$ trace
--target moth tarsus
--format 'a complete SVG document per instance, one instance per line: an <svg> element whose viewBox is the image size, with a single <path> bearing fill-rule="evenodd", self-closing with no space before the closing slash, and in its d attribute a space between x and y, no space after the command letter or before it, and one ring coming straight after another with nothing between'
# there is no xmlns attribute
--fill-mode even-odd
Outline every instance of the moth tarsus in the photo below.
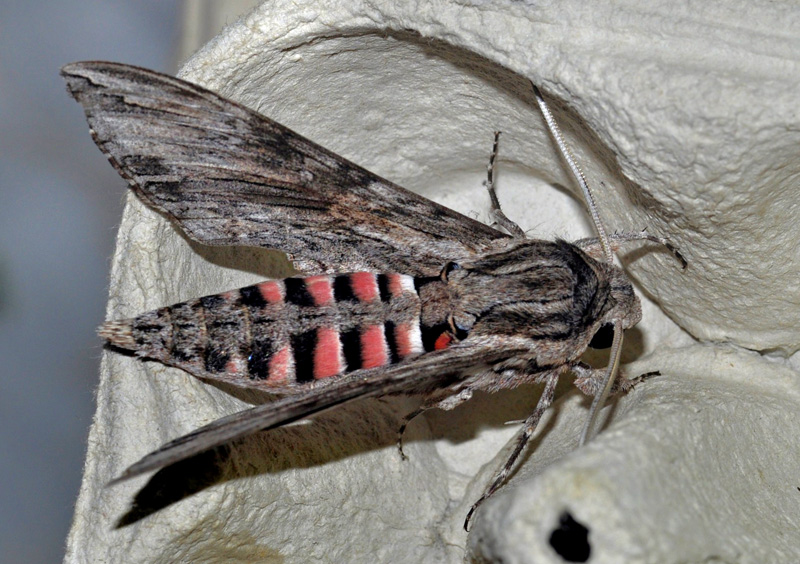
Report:
<svg viewBox="0 0 800 564"><path fill-rule="evenodd" d="M401 393L422 394L428 398L412 416L430 407L453 409L478 390L492 392L526 383L545 383L545 392L523 426L514 451L469 513L501 486L550 402L559 376L575 367L581 372L581 390L600 390L583 435L587 437L598 408L614 381L623 331L641 320L640 304L626 275L611 259L614 246L632 240L663 240L642 234L607 237L588 187L538 90L536 96L552 134L584 193L600 239L575 242L531 240L503 214L493 186L499 132L496 136L486 181L494 217L508 234L445 208L377 176L251 110L196 85L152 71L116 63L84 62L62 68L70 93L83 105L96 143L145 204L167 216L191 238L204 244L257 246L282 250L313 270L305 276L270 281L145 312L135 318L109 321L99 332L112 346L183 370L197 377L280 394L282 398L223 418L162 446L127 469L116 481L140 475L259 431L276 428L359 398ZM580 357L591 343L606 347L610 339L613 351L609 369L597 370L580 366Z"/></svg>

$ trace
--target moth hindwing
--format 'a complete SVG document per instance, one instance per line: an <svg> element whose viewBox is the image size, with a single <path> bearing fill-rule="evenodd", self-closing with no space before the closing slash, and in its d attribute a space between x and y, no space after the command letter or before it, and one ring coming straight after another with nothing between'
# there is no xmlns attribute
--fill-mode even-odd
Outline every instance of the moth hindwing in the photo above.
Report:
<svg viewBox="0 0 800 564"><path fill-rule="evenodd" d="M108 344L140 357L177 367L197 377L277 393L281 399L224 418L164 445L126 470L119 479L134 477L260 430L277 427L360 397L399 393L424 393L423 407L453 408L479 389L491 392L529 382L545 382L545 392L522 432L521 446L552 399L557 378L566 371L577 371L579 388L594 394L602 387L603 375L580 364L581 355L594 337L631 327L640 320L640 304L624 271L603 258L606 242L588 239L575 244L526 239L522 231L503 216L489 183L495 214L509 233L501 232L392 184L253 111L194 84L147 70L117 63L85 62L67 65L62 71L72 96L83 105L95 142L144 203L170 218L190 238L209 245L246 245L279 249L291 253L306 276L266 282L165 307L129 319L109 321L99 331ZM517 456L513 456L498 475L484 498L498 487Z"/></svg>

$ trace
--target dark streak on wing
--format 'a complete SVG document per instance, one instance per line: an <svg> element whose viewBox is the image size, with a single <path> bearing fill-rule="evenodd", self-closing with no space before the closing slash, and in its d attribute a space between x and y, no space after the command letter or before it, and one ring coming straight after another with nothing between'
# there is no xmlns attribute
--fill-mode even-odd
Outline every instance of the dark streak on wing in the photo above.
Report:
<svg viewBox="0 0 800 564"><path fill-rule="evenodd" d="M375 175L245 107L188 82L140 68L107 62L86 62L67 65L61 71L73 96L83 105L96 142L122 176L132 182L138 195L149 205L170 217L192 238L205 244L258 246L278 249L319 264L326 271L397 271L415 275L434 275L446 261L485 251L507 235L406 190Z"/></svg>

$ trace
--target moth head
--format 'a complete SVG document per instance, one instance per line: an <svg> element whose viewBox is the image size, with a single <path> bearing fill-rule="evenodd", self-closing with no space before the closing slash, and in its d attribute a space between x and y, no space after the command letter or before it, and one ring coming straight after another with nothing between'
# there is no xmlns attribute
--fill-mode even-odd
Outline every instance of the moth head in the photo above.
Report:
<svg viewBox="0 0 800 564"><path fill-rule="evenodd" d="M605 349L610 347L612 343L615 323L620 321L624 330L635 326L641 319L641 303L635 293L632 285L624 271L614 265L598 262L598 268L606 271L604 275L608 281L608 295L605 308L601 315L590 330L591 337L588 346L595 349Z"/></svg>
<svg viewBox="0 0 800 564"><path fill-rule="evenodd" d="M613 323L620 320L624 329L628 329L634 326L640 321L642 316L641 303L639 299L636 295L632 284L626 273L620 268L615 265L606 265L610 288L610 301L613 305L612 309L607 315L607 321Z"/></svg>

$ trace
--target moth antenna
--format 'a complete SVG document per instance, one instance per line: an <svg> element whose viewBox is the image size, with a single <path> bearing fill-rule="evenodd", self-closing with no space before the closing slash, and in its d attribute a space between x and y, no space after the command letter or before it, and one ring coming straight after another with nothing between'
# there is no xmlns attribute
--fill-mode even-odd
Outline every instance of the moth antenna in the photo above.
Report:
<svg viewBox="0 0 800 564"><path fill-rule="evenodd" d="M613 264L614 256L608 236L602 222L591 190L569 147L563 137L559 127L541 93L534 83L532 84L535 96L548 128L569 168L581 189L594 224L605 259L609 264ZM602 389L593 399L589 415L581 434L580 445L584 445L589 438L600 410L609 394L617 373L620 361L623 332L621 322L617 321L614 326L614 334L608 368L604 377Z"/></svg>
<svg viewBox="0 0 800 564"><path fill-rule="evenodd" d="M531 83L539 106L549 130L559 149L581 189L603 249L604 255L608 263L613 263L613 254L606 231L603 225L591 190L569 147L565 141L548 105L536 85Z"/></svg>

